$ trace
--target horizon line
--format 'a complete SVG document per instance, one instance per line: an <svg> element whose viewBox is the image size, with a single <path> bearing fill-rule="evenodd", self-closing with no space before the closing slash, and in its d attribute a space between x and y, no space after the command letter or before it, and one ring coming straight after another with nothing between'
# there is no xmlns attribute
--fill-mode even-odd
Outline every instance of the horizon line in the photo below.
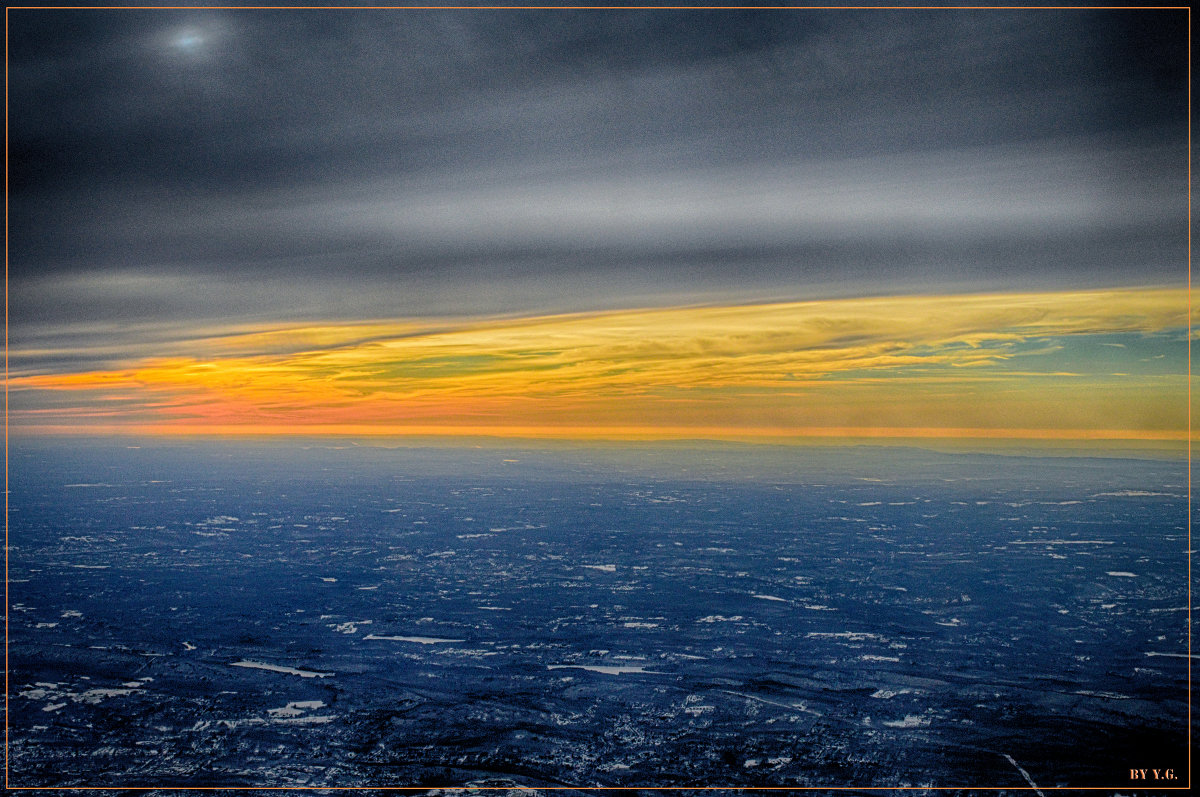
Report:
<svg viewBox="0 0 1200 797"><path fill-rule="evenodd" d="M1189 441L1188 430L1046 429L955 427L806 427L798 428L644 427L621 426L595 427L481 426L350 424L137 424L99 425L9 425L8 433L36 437L125 436L168 437L417 437L461 437L532 438L538 439L640 441L706 439L755 442L802 443L807 440L840 438L888 440L903 439L954 440L1006 440L1054 443L1061 442L1088 442L1184 444Z"/></svg>

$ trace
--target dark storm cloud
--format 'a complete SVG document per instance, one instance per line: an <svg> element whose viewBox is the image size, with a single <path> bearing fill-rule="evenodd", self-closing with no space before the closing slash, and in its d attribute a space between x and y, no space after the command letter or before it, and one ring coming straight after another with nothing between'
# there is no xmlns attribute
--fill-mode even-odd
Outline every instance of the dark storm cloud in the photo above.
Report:
<svg viewBox="0 0 1200 797"><path fill-rule="evenodd" d="M10 15L10 258L14 336L36 338L59 321L90 322L531 312L715 298L1008 286L1174 281L1182 278L1186 216L1186 16L1170 12L500 12L12 11Z"/></svg>

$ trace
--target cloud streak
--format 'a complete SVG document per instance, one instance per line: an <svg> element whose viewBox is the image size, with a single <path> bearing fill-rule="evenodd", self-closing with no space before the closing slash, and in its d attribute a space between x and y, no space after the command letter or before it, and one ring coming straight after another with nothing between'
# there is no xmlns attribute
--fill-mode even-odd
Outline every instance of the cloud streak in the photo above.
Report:
<svg viewBox="0 0 1200 797"><path fill-rule="evenodd" d="M417 324L378 323L266 329L194 340L192 356L146 358L109 370L17 375L10 383L18 426L86 425L97 417L137 427L204 429L341 426L387 434L432 427L507 430L537 426L568 432L658 425L746 433L758 429L911 428L1042 429L1049 435L1067 429L1122 430L1131 436L1177 434L1186 428L1184 377L1147 368L1111 344L1114 336L1181 342L1187 322L1186 293L1176 289L892 298L634 311L459 323L436 330ZM1104 358L1071 356L1072 371L1053 359L1066 341L1088 341ZM1051 367L1030 367L1049 358Z"/></svg>

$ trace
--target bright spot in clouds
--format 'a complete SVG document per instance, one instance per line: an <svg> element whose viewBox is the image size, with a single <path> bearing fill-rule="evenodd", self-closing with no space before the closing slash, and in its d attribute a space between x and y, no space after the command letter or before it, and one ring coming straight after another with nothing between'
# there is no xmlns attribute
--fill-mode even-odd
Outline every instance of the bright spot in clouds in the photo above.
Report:
<svg viewBox="0 0 1200 797"><path fill-rule="evenodd" d="M175 44L179 49L190 50L195 48L202 44L204 40L200 34L190 31L179 33L175 40Z"/></svg>
<svg viewBox="0 0 1200 797"><path fill-rule="evenodd" d="M171 50L177 54L200 55L210 50L214 41L222 31L218 26L210 24L202 26L193 25L175 29L169 33L167 40Z"/></svg>

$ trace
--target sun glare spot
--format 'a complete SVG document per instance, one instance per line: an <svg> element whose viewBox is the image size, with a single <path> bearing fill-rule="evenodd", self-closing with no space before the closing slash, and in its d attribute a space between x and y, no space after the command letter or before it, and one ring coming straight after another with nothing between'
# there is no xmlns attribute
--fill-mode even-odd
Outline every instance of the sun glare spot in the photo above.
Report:
<svg viewBox="0 0 1200 797"><path fill-rule="evenodd" d="M203 35L197 31L193 30L186 30L177 34L174 38L173 43L176 48L185 52L193 52L203 45L205 39Z"/></svg>
<svg viewBox="0 0 1200 797"><path fill-rule="evenodd" d="M219 48L228 33L226 26L218 20L206 20L199 23L188 24L166 30L160 40L162 47L174 57L197 59L214 55L214 50Z"/></svg>

